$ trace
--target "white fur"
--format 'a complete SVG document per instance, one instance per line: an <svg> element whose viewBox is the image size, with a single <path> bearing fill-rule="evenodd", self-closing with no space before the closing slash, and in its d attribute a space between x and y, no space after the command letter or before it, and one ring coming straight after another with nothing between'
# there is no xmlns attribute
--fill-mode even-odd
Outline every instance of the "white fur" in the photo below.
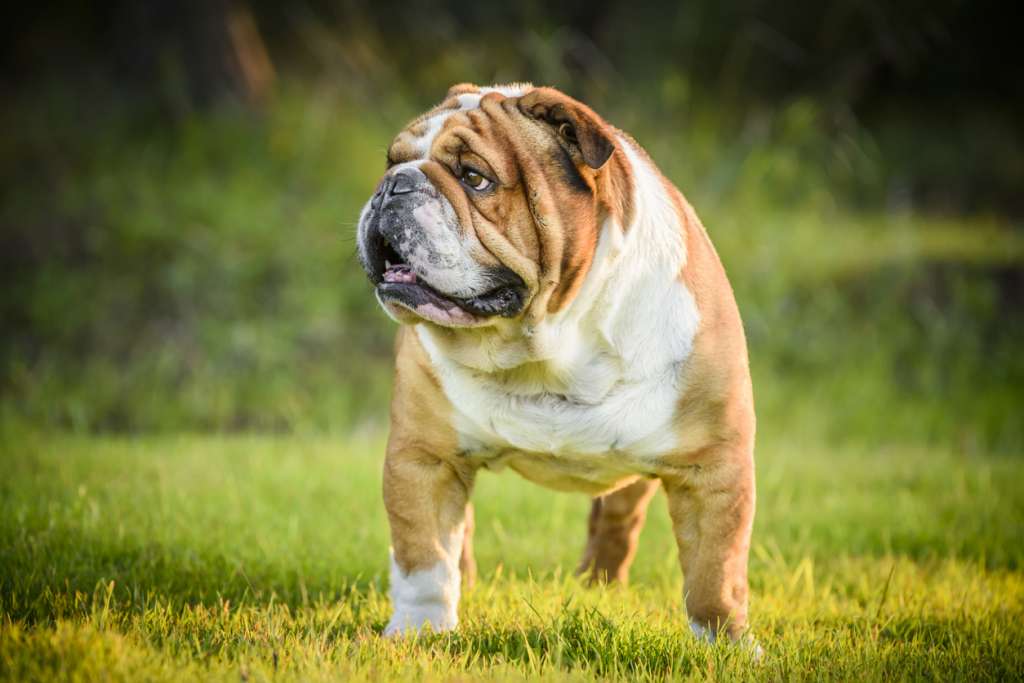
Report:
<svg viewBox="0 0 1024 683"><path fill-rule="evenodd" d="M717 637L716 632L710 628L690 618L689 623L692 632L696 638L700 641L712 644L716 643ZM748 634L744 634L737 642L739 646L748 652L755 661L759 661L763 659L764 655L764 651L760 644Z"/></svg>
<svg viewBox="0 0 1024 683"><path fill-rule="evenodd" d="M459 103L459 111L465 111L479 108L480 101L485 95L495 92L499 93L506 97L521 97L534 87L530 84L518 83L513 83L504 85L494 85L485 87L481 87L478 93L466 93L456 96Z"/></svg>
<svg viewBox="0 0 1024 683"><path fill-rule="evenodd" d="M533 89L533 85L529 83L523 83L519 83L501 84L497 84L490 86L480 88L481 95L485 95L494 92L500 93L506 97L520 97L524 95L528 92Z"/></svg>
<svg viewBox="0 0 1024 683"><path fill-rule="evenodd" d="M397 564L392 553L390 565L390 593L394 613L384 631L385 636L395 636L410 633L418 633L428 625L436 633L454 629L458 623L457 609L460 597L461 583L459 561L465 528L461 526L452 533L443 546L443 557L432 568L405 573Z"/></svg>
<svg viewBox="0 0 1024 683"><path fill-rule="evenodd" d="M428 236L429 250L423 240L416 240L413 248L403 251L414 271L422 277L428 278L431 286L440 291L456 297L467 297L486 290L489 285L489 279L484 268L472 255L471 249L474 245L472 239L458 230L458 220L454 209L444 195L440 194L436 201L425 203L413 210L412 215L420 232Z"/></svg>
<svg viewBox="0 0 1024 683"><path fill-rule="evenodd" d="M699 322L695 299L678 277L686 260L684 228L658 175L624 138L620 141L635 172L634 221L626 230L610 219L602 228L594 261L577 297L565 310L519 336L483 338L471 357L455 357L433 328L421 325L416 329L438 372L443 389L454 407L454 425L464 450L488 466L507 464L527 477L551 487L596 492L610 488L631 475L656 473L658 457L671 452L678 441L673 426L682 364L690 354Z"/></svg>
<svg viewBox="0 0 1024 683"><path fill-rule="evenodd" d="M460 107L456 110L442 110L427 119L427 129L425 133L417 138L416 147L422 158L427 158L432 145L446 120L454 113L478 109L483 96L496 91L507 97L520 97L533 87L528 84L510 84L508 85L497 85L481 88L478 93L464 93L456 97Z"/></svg>
<svg viewBox="0 0 1024 683"><path fill-rule="evenodd" d="M417 138L415 143L417 151L422 158L427 158L434 140L441 129L445 121L453 112L449 110L436 114L427 120L428 127L426 132L421 136Z"/></svg>
<svg viewBox="0 0 1024 683"><path fill-rule="evenodd" d="M456 96L460 107L456 110L442 110L427 119L427 131L416 139L416 149L422 158L427 158L433 143L444 123L455 111L466 111L478 109L483 96L492 92L497 92L507 97L520 97L532 87L527 84L509 84L484 87L477 93L466 93Z"/></svg>
<svg viewBox="0 0 1024 683"><path fill-rule="evenodd" d="M716 639L716 633L711 629L697 621L690 619L689 624L692 632L697 639L709 643L714 643Z"/></svg>

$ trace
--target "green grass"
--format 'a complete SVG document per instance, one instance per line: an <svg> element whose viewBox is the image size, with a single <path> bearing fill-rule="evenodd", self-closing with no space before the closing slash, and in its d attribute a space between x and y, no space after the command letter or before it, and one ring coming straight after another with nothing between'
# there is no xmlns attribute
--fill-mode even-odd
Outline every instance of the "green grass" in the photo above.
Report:
<svg viewBox="0 0 1024 683"><path fill-rule="evenodd" d="M760 446L758 514L751 560L752 628L768 654L755 665L741 651L694 642L681 615L681 582L663 500L655 499L629 589L588 589L569 576L582 544L587 499L537 488L508 473L482 475L475 493L480 582L463 600L459 633L400 642L383 641L378 635L388 615L386 592L387 533L380 494L380 438L152 436L133 438L62 437L6 432L0 456L0 677L11 680L219 680L544 679L959 679L1004 680L1024 677L1024 468L1020 459L914 447L839 448L772 437Z"/></svg>
<svg viewBox="0 0 1024 683"><path fill-rule="evenodd" d="M759 418L759 500L751 567L753 627L768 656L756 666L740 652L693 642L681 614L682 584L663 501L655 501L629 590L586 589L570 576L582 546L587 499L544 491L508 475L482 475L476 494L481 582L462 604L459 634L388 643L377 636L387 618L387 538L378 480L394 328L378 310L354 258L353 224L382 169L385 145L406 120L441 96L387 87L388 97L330 80L289 82L259 115L227 107L167 121L111 95L42 86L0 110L0 123L15 133L0 140L0 546L0 678L16 679L518 679L523 678L1024 679L1024 281L1024 236L1019 219L997 215L939 216L909 204L901 187L933 177L935 154L951 151L942 132L836 123L812 100L787 101L767 110L729 111L686 94L679 82L636 84L635 96L590 103L636 137L697 208L730 275L747 331Z"/></svg>
<svg viewBox="0 0 1024 683"><path fill-rule="evenodd" d="M383 169L385 147L406 120L440 97L442 92L370 98L332 82L290 82L261 115L230 109L200 112L170 123L149 118L116 99L58 89L48 97L25 97L0 112L0 124L19 133L0 140L0 363L0 417L73 432L276 431L343 434L385 416L393 326L380 312L354 256L354 223ZM979 451L1024 449L1024 308L1024 233L1014 218L981 215L938 218L898 202L901 160L866 128L830 132L827 114L810 100L781 103L774 110L724 113L719 107L637 90L637 98L595 100L594 106L636 137L701 214L729 273L746 326L762 422L783 434L808 431L808 437L962 445ZM820 404L835 408L822 420Z"/></svg>

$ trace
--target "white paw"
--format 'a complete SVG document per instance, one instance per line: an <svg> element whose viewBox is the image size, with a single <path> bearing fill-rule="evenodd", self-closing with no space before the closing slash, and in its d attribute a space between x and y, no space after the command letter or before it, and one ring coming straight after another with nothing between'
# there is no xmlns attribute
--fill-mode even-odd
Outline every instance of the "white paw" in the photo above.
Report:
<svg viewBox="0 0 1024 683"><path fill-rule="evenodd" d="M748 634L744 634L737 640L732 643L738 647L749 652L755 661L760 661L764 655L764 650L754 638ZM717 634L714 630L698 622L692 620L689 622L692 631L697 639L709 643L715 643Z"/></svg>
<svg viewBox="0 0 1024 683"><path fill-rule="evenodd" d="M408 635L417 635L429 627L433 633L439 633L452 630L458 625L457 615L454 610L447 610L438 606L426 606L411 610L396 610L384 630L384 637L396 637Z"/></svg>
<svg viewBox="0 0 1024 683"><path fill-rule="evenodd" d="M384 632L387 637L419 633L428 626L436 633L453 630L458 624L457 608L460 596L460 578L457 560L453 562L440 561L433 568L404 573L392 557L391 564L391 586L390 590L394 612Z"/></svg>
<svg viewBox="0 0 1024 683"><path fill-rule="evenodd" d="M716 633L711 629L691 619L689 623L692 631L697 639L710 643L714 643L716 639Z"/></svg>

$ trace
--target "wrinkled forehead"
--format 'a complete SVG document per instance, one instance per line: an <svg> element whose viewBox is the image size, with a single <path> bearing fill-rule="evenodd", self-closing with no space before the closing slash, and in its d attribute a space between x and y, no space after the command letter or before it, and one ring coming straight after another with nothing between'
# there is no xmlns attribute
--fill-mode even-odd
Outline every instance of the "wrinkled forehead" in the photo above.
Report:
<svg viewBox="0 0 1024 683"><path fill-rule="evenodd" d="M483 87L471 92L463 92L449 97L443 102L414 120L393 139L388 151L388 159L391 164L428 158L433 144L446 125L453 117L480 109L481 99L492 93L496 93L503 97L520 97L533 88L527 84L514 84L512 85Z"/></svg>

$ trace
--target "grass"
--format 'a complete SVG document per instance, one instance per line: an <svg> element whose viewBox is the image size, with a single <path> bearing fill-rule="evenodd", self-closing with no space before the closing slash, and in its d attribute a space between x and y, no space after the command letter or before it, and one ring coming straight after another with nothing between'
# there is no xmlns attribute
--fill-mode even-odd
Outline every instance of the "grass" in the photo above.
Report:
<svg viewBox="0 0 1024 683"><path fill-rule="evenodd" d="M378 637L387 617L386 580L387 533L379 492L381 439L230 436L73 437L23 431L3 439L0 493L0 678L11 680L211 680L550 679L939 679L1004 680L1024 677L1024 468L1019 459L913 447L841 448L771 437L759 448L759 499L751 566L753 628L768 655L757 665L735 649L697 644L688 633L680 608L681 582L663 501L655 500L629 588L587 589L569 575L582 543L587 499L537 488L509 474L483 474L474 495L481 580L463 601L459 633L391 643Z"/></svg>
<svg viewBox="0 0 1024 683"><path fill-rule="evenodd" d="M544 491L508 475L482 475L475 494L481 583L463 601L459 633L391 643L377 636L387 618L387 540L379 478L393 327L377 309L354 259L353 222L379 176L389 136L439 93L373 94L333 82L289 82L261 114L225 108L166 121L110 95L43 86L0 111L0 122L15 133L0 140L0 546L0 678L15 680L510 679L1024 679L1024 307L1024 236L1019 219L998 215L936 216L911 205L907 187L932 178L934 155L946 149L954 166L963 165L944 134L837 122L813 100L786 101L769 110L727 112L693 98L670 79L592 105L638 138L698 209L726 266L745 322L759 413L759 502L751 564L753 629L768 655L758 666L736 650L694 642L681 615L681 580L663 501L655 501L629 589L587 589L570 576L582 546L587 499Z"/></svg>

